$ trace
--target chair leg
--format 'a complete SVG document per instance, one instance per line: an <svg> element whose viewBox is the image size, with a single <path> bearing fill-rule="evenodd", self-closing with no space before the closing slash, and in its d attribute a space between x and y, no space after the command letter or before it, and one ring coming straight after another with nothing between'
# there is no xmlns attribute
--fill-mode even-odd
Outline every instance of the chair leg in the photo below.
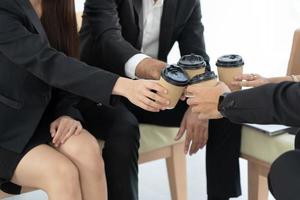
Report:
<svg viewBox="0 0 300 200"><path fill-rule="evenodd" d="M268 190L267 171L264 167L259 165L258 163L252 162L248 160L248 196L249 200L267 200L268 198Z"/></svg>
<svg viewBox="0 0 300 200"><path fill-rule="evenodd" d="M186 161L186 157L184 153L184 143L179 143L172 146L171 155L170 157L166 158L167 169L168 173L170 189L172 200L187 200L187 174Z"/></svg>

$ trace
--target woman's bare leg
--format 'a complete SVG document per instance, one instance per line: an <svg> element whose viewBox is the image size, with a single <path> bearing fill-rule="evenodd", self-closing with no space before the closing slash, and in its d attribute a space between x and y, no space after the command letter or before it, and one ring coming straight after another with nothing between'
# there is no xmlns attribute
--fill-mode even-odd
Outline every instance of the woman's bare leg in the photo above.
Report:
<svg viewBox="0 0 300 200"><path fill-rule="evenodd" d="M51 147L47 145L41 145L36 147L27 153L20 162L17 167L14 175L11 181L16 184L29 187L38 188L44 190L48 195L49 200L82 200L81 190L80 186L78 169L76 167L69 159Z"/></svg>
<svg viewBox="0 0 300 200"><path fill-rule="evenodd" d="M81 183L82 195L84 200L107 200L107 189L104 163L101 155L102 155L99 145L96 139L89 133L84 129L81 134L77 136L73 136L69 138L66 142L57 149L59 151L69 158L76 166L79 170L80 179Z"/></svg>

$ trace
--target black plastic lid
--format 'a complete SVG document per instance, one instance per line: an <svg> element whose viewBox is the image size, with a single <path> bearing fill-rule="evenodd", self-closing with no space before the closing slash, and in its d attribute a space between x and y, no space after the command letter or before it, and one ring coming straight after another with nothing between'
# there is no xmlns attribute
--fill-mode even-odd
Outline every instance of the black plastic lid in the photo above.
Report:
<svg viewBox="0 0 300 200"><path fill-rule="evenodd" d="M216 63L216 66L221 67L239 67L244 65L244 62L242 57L238 55L232 54L230 55L225 55L219 58L218 59Z"/></svg>
<svg viewBox="0 0 300 200"><path fill-rule="evenodd" d="M176 65L170 65L166 67L161 71L161 75L163 78L165 80L173 85L180 86L184 86L188 85L189 81L188 77L185 71L180 67Z"/></svg>
<svg viewBox="0 0 300 200"><path fill-rule="evenodd" d="M185 69L197 69L206 67L206 63L203 57L199 55L194 54L190 54L182 57L181 58L178 63L179 66Z"/></svg>
<svg viewBox="0 0 300 200"><path fill-rule="evenodd" d="M201 74L197 75L190 80L189 84L195 84L205 81L212 80L217 78L217 75L212 71L208 71L203 74Z"/></svg>

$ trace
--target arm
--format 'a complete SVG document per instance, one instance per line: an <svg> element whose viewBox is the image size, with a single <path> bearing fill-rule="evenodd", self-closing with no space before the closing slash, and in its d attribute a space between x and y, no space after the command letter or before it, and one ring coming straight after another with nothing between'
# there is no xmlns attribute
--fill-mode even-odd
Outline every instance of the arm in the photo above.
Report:
<svg viewBox="0 0 300 200"><path fill-rule="evenodd" d="M111 93L118 78L118 76L108 72L91 67L72 58L68 57L52 48L51 48L47 42L43 41L40 35L30 32L22 23L18 15L8 11L4 8L0 7L0 52L17 67L20 67L32 74L50 86L64 90L91 100L94 102L100 102L105 105L109 105Z"/></svg>
<svg viewBox="0 0 300 200"><path fill-rule="evenodd" d="M88 26L83 26L81 33L82 37L85 37L89 33L95 43L95 51L97 51L99 55L99 59L101 58L103 63L109 68L109 71L133 78L137 77L147 79L159 79L161 70L167 63L149 57L144 55L127 41L124 38L122 34L122 28L119 22L118 6L116 0L87 0L85 4L84 15L88 23ZM128 13L129 15L131 10L128 7Z"/></svg>
<svg viewBox="0 0 300 200"><path fill-rule="evenodd" d="M228 87L223 83L219 83L215 88L202 88L195 86L191 86L187 89L188 93L194 94L193 98L188 99L188 103L192 108L193 112L199 113L199 118L213 119L218 118L225 117L236 123L247 123L270 124L280 124L298 127L300 124L300 108L299 104L300 94L300 83L286 82L278 84L270 84L252 89L245 90L228 94L219 105L220 96L225 93L230 91ZM220 113L218 110L219 106Z"/></svg>
<svg viewBox="0 0 300 200"><path fill-rule="evenodd" d="M152 81L139 80L135 81L119 77L113 74L87 65L72 58L68 57L61 53L50 47L48 43L43 40L40 35L29 31L21 22L19 14L15 14L9 11L0 3L0 50L2 57L6 57L10 61L17 67L24 69L48 85L88 99L101 105L110 105L110 98L112 94L123 96L127 98L134 104L146 110L156 112L168 105L169 101L160 95L168 92L164 88L157 83Z"/></svg>
<svg viewBox="0 0 300 200"><path fill-rule="evenodd" d="M76 107L77 105L80 101L80 97L76 96L64 91L58 89L54 89L53 92L53 100L54 98L53 107L54 105L53 109L54 117L55 119L60 117L63 116L68 116L74 119L78 120L82 122L83 120L83 118L80 112Z"/></svg>
<svg viewBox="0 0 300 200"><path fill-rule="evenodd" d="M124 65L129 59L135 55L141 52L135 48L128 42L123 38L122 33L122 28L119 22L120 21L117 8L119 8L115 0L87 0L85 4L84 13L84 20L87 20L89 30L85 30L84 26L82 30L83 32L88 31L91 36L95 42L96 50L99 54L99 57L103 58L103 62L110 67L110 70L125 75Z"/></svg>
<svg viewBox="0 0 300 200"><path fill-rule="evenodd" d="M206 52L205 46L204 35L204 27L201 21L202 19L201 8L200 1L196 0L196 3L193 10L191 15L188 20L184 26L184 28L181 32L181 34L178 40L181 54L182 55L193 53L203 56L203 57L208 65L209 65L209 57Z"/></svg>
<svg viewBox="0 0 300 200"><path fill-rule="evenodd" d="M224 115L231 120L235 122L242 123L278 124L281 124L298 127L300 124L300 106L299 102L300 98L300 83L284 82L285 83L267 85L249 90L245 90L243 91L230 94L223 100L222 106L224 109Z"/></svg>
<svg viewBox="0 0 300 200"><path fill-rule="evenodd" d="M300 78L300 75L293 75L289 76L277 77L266 78L258 74L244 74L236 77L235 76L235 81L231 83L233 86L248 87L256 87L271 83L280 83L286 81L292 81L299 82Z"/></svg>

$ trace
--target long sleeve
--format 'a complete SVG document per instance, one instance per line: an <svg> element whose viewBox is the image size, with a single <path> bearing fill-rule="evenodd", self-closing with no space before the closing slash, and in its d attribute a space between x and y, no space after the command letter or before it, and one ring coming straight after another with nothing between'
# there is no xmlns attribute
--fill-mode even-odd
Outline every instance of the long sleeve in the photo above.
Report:
<svg viewBox="0 0 300 200"><path fill-rule="evenodd" d="M5 5L0 6L0 52L17 67L20 67L32 74L45 83L51 86L77 95L105 105L110 105L110 97L114 86L119 76L113 74L87 65L75 59L68 57L52 48L49 46L48 42L44 41L40 35L29 31L23 24L22 17L12 11L5 8Z"/></svg>
<svg viewBox="0 0 300 200"><path fill-rule="evenodd" d="M84 17L84 21L82 29L80 33L83 39L88 33L92 38L96 50L99 54L99 57L105 65L109 66L110 71L117 73L121 75L125 75L125 71L124 67L126 62L135 55L141 52L134 47L127 41L123 38L122 33L122 28L119 22L119 15L117 10L117 6L115 0L89 0L85 2ZM85 23L89 23L87 27L85 27Z"/></svg>
<svg viewBox="0 0 300 200"><path fill-rule="evenodd" d="M298 127L300 126L300 83L284 82L285 83L267 85L260 87L230 94L225 98L221 105L223 109L225 116L233 122L242 123L274 124L281 124Z"/></svg>
<svg viewBox="0 0 300 200"><path fill-rule="evenodd" d="M200 2L201 1L197 0L191 15L185 25L183 31L182 31L178 41L181 54L182 55L186 55L191 53L195 53L200 55L203 56L208 65L209 65L209 57L206 52L205 46L204 35L204 27L202 23L202 18Z"/></svg>

